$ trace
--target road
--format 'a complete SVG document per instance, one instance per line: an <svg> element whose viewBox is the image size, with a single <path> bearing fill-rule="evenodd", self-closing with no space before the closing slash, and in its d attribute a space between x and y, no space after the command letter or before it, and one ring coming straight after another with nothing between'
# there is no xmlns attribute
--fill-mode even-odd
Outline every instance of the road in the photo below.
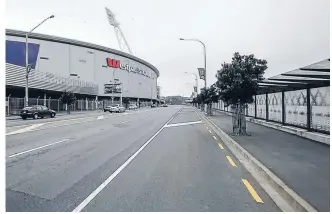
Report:
<svg viewBox="0 0 332 214"><path fill-rule="evenodd" d="M171 106L167 108L148 109L133 111L129 111L124 114L115 114L103 113L86 117L55 120L38 120L20 125L6 127L6 211L144 211L281 211L251 175L222 143L206 124L202 122L192 107L184 106Z"/></svg>

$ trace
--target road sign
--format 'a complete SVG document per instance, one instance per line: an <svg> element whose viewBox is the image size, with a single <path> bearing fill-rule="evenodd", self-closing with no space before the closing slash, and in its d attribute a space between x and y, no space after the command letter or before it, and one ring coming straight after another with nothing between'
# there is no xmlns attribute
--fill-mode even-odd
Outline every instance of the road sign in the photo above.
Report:
<svg viewBox="0 0 332 214"><path fill-rule="evenodd" d="M205 69L203 68L198 68L200 79L205 80Z"/></svg>

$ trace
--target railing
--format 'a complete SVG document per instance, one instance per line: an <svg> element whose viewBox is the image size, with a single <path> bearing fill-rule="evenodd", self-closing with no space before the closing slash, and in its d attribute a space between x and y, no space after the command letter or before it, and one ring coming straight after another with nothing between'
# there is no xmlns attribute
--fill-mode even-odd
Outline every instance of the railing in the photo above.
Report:
<svg viewBox="0 0 332 214"><path fill-rule="evenodd" d="M85 111L102 110L105 109L103 108L112 104L112 100L104 100L100 101L92 100L84 100L86 99L76 100L73 104L65 106L67 105L63 103L62 103L60 99L51 99L50 97L46 99L42 98L29 98L28 102L29 106L34 105L43 105L57 112L66 112L69 107L71 111ZM9 96L10 97L6 97L6 116L17 115L19 115L21 110L24 108L24 98L17 98ZM145 101L147 102L141 102L141 107L146 107L151 105L150 102ZM120 101L114 101L113 104L120 104ZM135 102L130 102L135 104L137 103Z"/></svg>
<svg viewBox="0 0 332 214"><path fill-rule="evenodd" d="M270 93L253 96L254 102L250 104L248 104L245 112L246 116L262 119L279 123L307 129L309 131L315 131L330 134L330 88L328 85L327 87L311 88L300 90L279 92L277 93ZM233 112L232 108L220 100L218 103L214 103L212 108L228 112Z"/></svg>

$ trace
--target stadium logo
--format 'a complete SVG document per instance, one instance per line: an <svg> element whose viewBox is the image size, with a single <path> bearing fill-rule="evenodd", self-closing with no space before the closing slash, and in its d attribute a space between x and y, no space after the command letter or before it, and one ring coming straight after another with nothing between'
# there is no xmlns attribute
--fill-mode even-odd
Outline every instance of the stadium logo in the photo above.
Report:
<svg viewBox="0 0 332 214"><path fill-rule="evenodd" d="M107 64L108 67L117 68L121 68L119 69L125 70L129 72L137 73L147 77L151 78L151 75L147 72L136 67L136 68L133 67L127 64L122 64L119 60L108 58L106 58Z"/></svg>

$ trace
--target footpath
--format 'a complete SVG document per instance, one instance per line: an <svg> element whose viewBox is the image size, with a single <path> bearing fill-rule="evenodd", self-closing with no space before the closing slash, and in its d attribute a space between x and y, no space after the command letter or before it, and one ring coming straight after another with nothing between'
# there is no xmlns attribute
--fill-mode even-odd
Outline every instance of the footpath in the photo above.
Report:
<svg viewBox="0 0 332 214"><path fill-rule="evenodd" d="M249 122L247 122L247 130L252 136L232 136L232 120L231 116L215 111L213 116L207 116L212 122L228 135L279 178L291 189L318 211L330 211L330 149L329 145L323 144L285 132L264 126Z"/></svg>

